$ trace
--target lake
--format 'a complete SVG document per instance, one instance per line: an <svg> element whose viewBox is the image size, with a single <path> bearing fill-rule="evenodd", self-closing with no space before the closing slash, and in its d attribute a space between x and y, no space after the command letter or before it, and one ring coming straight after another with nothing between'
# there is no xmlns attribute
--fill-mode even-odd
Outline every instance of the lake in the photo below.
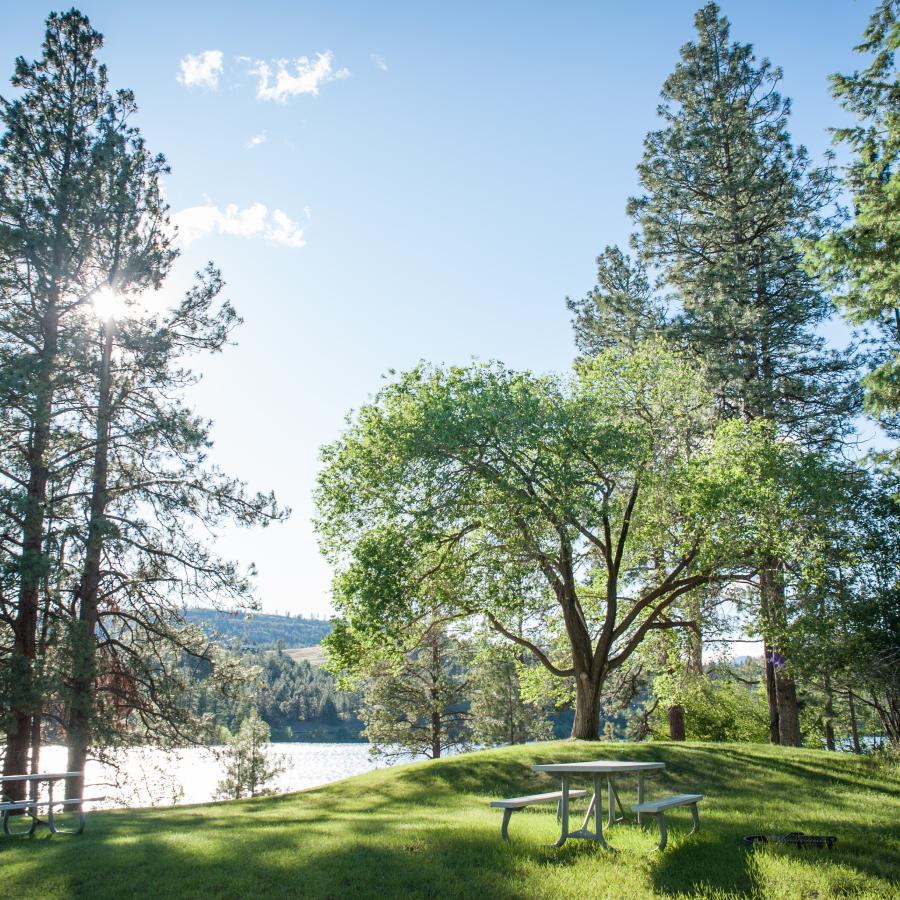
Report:
<svg viewBox="0 0 900 900"><path fill-rule="evenodd" d="M120 753L112 765L93 760L87 763L85 796L106 796L107 800L96 807L144 806L201 803L215 799L217 784L224 776L225 764L221 757L222 747L212 748L187 748L176 751L164 751L153 748L139 748ZM282 757L286 769L271 784L276 793L286 793L324 784L393 764L370 756L368 743L278 743L269 745L270 755ZM40 770L45 772L66 771L66 747L51 745L42 749Z"/></svg>

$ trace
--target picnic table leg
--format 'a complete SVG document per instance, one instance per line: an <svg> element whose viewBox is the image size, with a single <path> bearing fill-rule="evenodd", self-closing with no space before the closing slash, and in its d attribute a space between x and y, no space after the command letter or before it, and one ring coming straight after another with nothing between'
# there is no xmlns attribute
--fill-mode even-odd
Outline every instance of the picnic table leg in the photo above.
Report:
<svg viewBox="0 0 900 900"><path fill-rule="evenodd" d="M697 804L693 802L690 806L692 817L693 825L692 829L690 833L692 834L698 832L700 829L700 824L698 811Z"/></svg>
<svg viewBox="0 0 900 900"><path fill-rule="evenodd" d="M503 810L503 818L501 826L501 836L504 841L509 841L508 828L509 822L513 811L510 807Z"/></svg>
<svg viewBox="0 0 900 900"><path fill-rule="evenodd" d="M5 810L2 815L3 829L4 833L9 836L27 836L33 834L37 826L38 822L36 815L36 810L32 807L31 813L23 810L23 815L28 814L31 818L30 825L27 830L17 831L9 828L10 812Z"/></svg>
<svg viewBox="0 0 900 900"><path fill-rule="evenodd" d="M594 839L606 850L610 849L606 843L602 833L602 820L600 810L600 804L601 778L599 774L595 774L593 778L594 786L594 792L598 800L594 808L594 816L595 834ZM607 782L609 791L609 779Z"/></svg>
<svg viewBox="0 0 900 900"><path fill-rule="evenodd" d="M624 820L625 814L621 801L619 797L613 779L607 776L608 806L608 825L611 826L617 822ZM620 815L616 817L616 805L618 805Z"/></svg>
<svg viewBox="0 0 900 900"><path fill-rule="evenodd" d="M48 782L48 797L47 820L47 824L51 832L55 834L56 830L53 819L53 787L54 783L51 778Z"/></svg>
<svg viewBox="0 0 900 900"><path fill-rule="evenodd" d="M660 839L658 845L658 849L662 851L665 847L667 842L667 830L663 811L656 814L656 816L660 833Z"/></svg>
<svg viewBox="0 0 900 900"><path fill-rule="evenodd" d="M638 774L637 800L638 804L644 803L645 797L644 771L639 771ZM640 827L643 823L643 818L642 813L638 812L637 815L637 822Z"/></svg>
<svg viewBox="0 0 900 900"><path fill-rule="evenodd" d="M553 846L561 847L565 842L569 833L569 777L565 774L561 774L561 784L562 793L560 810L561 822L561 834L559 839Z"/></svg>

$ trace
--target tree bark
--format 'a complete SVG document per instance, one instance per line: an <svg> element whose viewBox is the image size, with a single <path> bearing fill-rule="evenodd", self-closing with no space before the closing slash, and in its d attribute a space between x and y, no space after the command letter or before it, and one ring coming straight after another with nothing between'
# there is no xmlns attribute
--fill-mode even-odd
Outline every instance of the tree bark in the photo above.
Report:
<svg viewBox="0 0 900 900"><path fill-rule="evenodd" d="M12 711L12 726L8 731L3 776L27 774L33 716L40 713L41 702L34 684L40 585L45 573L46 560L43 547L46 495L48 477L47 454L49 449L53 400L53 376L58 344L58 321L55 298L51 298L42 320L43 344L38 363L34 424L28 454L29 475L24 513L22 552L19 561L19 585L17 614L13 624L13 651L9 664L17 689ZM21 801L26 797L25 781L7 783L4 791L12 801Z"/></svg>
<svg viewBox="0 0 900 900"><path fill-rule="evenodd" d="M599 685L592 682L587 673L583 672L576 678L576 702L575 715L571 734L573 738L585 740L599 740L599 711L601 691Z"/></svg>
<svg viewBox="0 0 900 900"><path fill-rule="evenodd" d="M786 612L782 561L775 557L768 557L763 561L760 571L760 606L765 642L767 687L770 715L770 741L773 737L773 694L778 731L778 743L787 746L801 746L799 711L794 680L786 670L786 658L780 651L782 636L786 623Z"/></svg>
<svg viewBox="0 0 900 900"><path fill-rule="evenodd" d="M683 705L678 704L671 706L668 710L669 736L672 741L684 741L686 736L685 723L685 711Z"/></svg>
<svg viewBox="0 0 900 900"><path fill-rule="evenodd" d="M776 693L774 667L771 647L768 641L764 639L763 643L765 666L765 678L768 712L768 727L770 743L776 745L780 744L780 739Z"/></svg>
<svg viewBox="0 0 900 900"><path fill-rule="evenodd" d="M833 693L830 674L827 670L824 675L824 691L825 695L824 714L824 726L826 745L827 751L835 751L836 747L835 743Z"/></svg>
<svg viewBox="0 0 900 900"><path fill-rule="evenodd" d="M775 681L779 720L779 736L781 745L798 747L802 745L796 687L794 679L783 670L775 666Z"/></svg>
<svg viewBox="0 0 900 900"><path fill-rule="evenodd" d="M96 630L98 622L98 603L102 553L106 527L105 513L108 501L108 459L111 412L111 361L114 327L112 320L105 324L101 364L91 502L84 565L75 598L79 618L73 625L72 656L72 671L67 736L68 754L67 771L81 773L66 780L66 798L83 797L85 765L91 744L97 666L96 653Z"/></svg>
<svg viewBox="0 0 900 900"><path fill-rule="evenodd" d="M848 699L849 713L853 751L856 754L861 754L862 750L859 737L854 696L852 689L848 689Z"/></svg>

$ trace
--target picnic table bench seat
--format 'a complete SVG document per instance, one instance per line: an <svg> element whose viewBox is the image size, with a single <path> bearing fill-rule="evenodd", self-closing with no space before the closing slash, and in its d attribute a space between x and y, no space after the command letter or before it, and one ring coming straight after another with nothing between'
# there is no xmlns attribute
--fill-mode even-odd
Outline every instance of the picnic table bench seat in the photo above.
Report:
<svg viewBox="0 0 900 900"><path fill-rule="evenodd" d="M534 804L556 801L560 802L562 798L562 791L550 792L491 801L491 807L504 809L504 813L501 828L501 835L504 840L509 840L508 831L508 824L513 812ZM569 792L569 798L582 797L587 794L587 790L574 790Z"/></svg>
<svg viewBox="0 0 900 900"><path fill-rule="evenodd" d="M664 815L665 811L676 807L689 806L691 810L693 825L691 834L699 831L700 825L697 804L705 796L701 794L680 794L653 801L642 802L631 806L632 811L639 813L646 813L655 815L660 831L660 839L658 845L659 850L665 849L667 841L667 830Z"/></svg>

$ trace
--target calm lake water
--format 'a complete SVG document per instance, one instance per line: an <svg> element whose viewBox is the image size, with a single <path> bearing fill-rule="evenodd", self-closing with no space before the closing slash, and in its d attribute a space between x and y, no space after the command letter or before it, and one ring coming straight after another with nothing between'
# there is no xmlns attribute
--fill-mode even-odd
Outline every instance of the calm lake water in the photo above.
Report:
<svg viewBox="0 0 900 900"><path fill-rule="evenodd" d="M86 769L86 797L107 796L107 801L95 807L141 806L201 803L215 799L217 784L224 776L225 764L221 757L221 748L192 748L168 752L143 747L120 754L112 765L90 760ZM282 758L285 769L271 784L276 793L284 793L325 784L392 764L370 756L368 743L278 743L269 745L270 755ZM61 746L47 746L42 749L40 771L66 771L66 748Z"/></svg>

